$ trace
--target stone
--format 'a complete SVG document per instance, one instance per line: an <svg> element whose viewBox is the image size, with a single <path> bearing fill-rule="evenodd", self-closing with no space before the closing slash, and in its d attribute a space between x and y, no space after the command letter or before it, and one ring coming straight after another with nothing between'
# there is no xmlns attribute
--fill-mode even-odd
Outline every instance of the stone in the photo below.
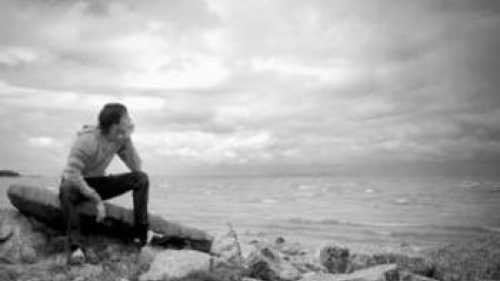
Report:
<svg viewBox="0 0 500 281"><path fill-rule="evenodd" d="M14 270L6 268L2 268L0 265L0 280L5 281L14 281L19 280L21 274Z"/></svg>
<svg viewBox="0 0 500 281"><path fill-rule="evenodd" d="M150 266L149 270L141 275L139 278L140 281L149 281L170 279L187 277L191 273L201 271L210 271L210 255L198 251L190 250L165 250L157 254Z"/></svg>
<svg viewBox="0 0 500 281"><path fill-rule="evenodd" d="M348 266L346 270L347 273L351 273L355 271L364 269L377 265L377 263L375 259L372 255L361 253L355 253L351 255L350 256Z"/></svg>
<svg viewBox="0 0 500 281"><path fill-rule="evenodd" d="M350 274L341 274L321 273L307 276L299 281L399 281L399 274L396 264L388 264L386 265L381 265L358 271L354 272Z"/></svg>
<svg viewBox="0 0 500 281"><path fill-rule="evenodd" d="M70 268L69 276L72 278L80 279L85 280L92 279L90 280L96 279L100 275L102 274L104 269L102 265L98 265L84 264L85 265L78 266L74 266Z"/></svg>
<svg viewBox="0 0 500 281"><path fill-rule="evenodd" d="M263 247L253 252L245 262L246 267L248 270L248 276L254 278L270 281L297 280L301 278L301 274L290 262L286 260L276 251L268 247Z"/></svg>
<svg viewBox="0 0 500 281"><path fill-rule="evenodd" d="M41 187L12 184L8 190L8 197L13 206L25 215L33 217L42 222L55 228L63 229L65 225L57 191ZM102 223L96 223L96 210L94 204L85 202L79 205L78 210L81 222L82 229L89 230L90 234L104 234L125 239L129 239L128 234L132 233L134 224L133 211L130 209L106 202L106 217ZM189 243L189 248L209 253L213 239L213 237L206 232L192 227L182 225L178 222L166 220L157 215L149 214L149 229L154 232L169 238L176 237Z"/></svg>
<svg viewBox="0 0 500 281"><path fill-rule="evenodd" d="M334 244L328 244L323 246L319 248L318 258L320 265L325 267L329 273L346 273L349 261L350 252L348 248L340 245Z"/></svg>
<svg viewBox="0 0 500 281"><path fill-rule="evenodd" d="M282 237L278 237L275 241L274 245L273 245L275 249L284 254L289 255L301 255L306 254L306 252L300 244L296 243L290 243L287 241Z"/></svg>
<svg viewBox="0 0 500 281"><path fill-rule="evenodd" d="M63 281L67 279L65 278L67 278L65 274L59 273L60 274L56 274L53 278L53 281Z"/></svg>
<svg viewBox="0 0 500 281"><path fill-rule="evenodd" d="M404 271L403 271L401 272L400 273L400 281L436 281L438 280L434 279L422 276L408 272Z"/></svg>
<svg viewBox="0 0 500 281"><path fill-rule="evenodd" d="M411 256L398 254L395 257L393 262L397 264L399 270L403 271L407 271L416 275L428 277L432 277L434 274L435 266L431 260L427 258L419 256Z"/></svg>
<svg viewBox="0 0 500 281"><path fill-rule="evenodd" d="M217 235L213 242L211 250L211 254L215 256L228 263L239 266L243 266L242 264L257 248L257 246L253 244L244 243L237 241L233 235L229 232L221 235Z"/></svg>
<svg viewBox="0 0 500 281"><path fill-rule="evenodd" d="M1 222L0 220L0 243L2 243L6 241L11 238L13 234L13 230L11 225L2 223L3 219Z"/></svg>
<svg viewBox="0 0 500 281"><path fill-rule="evenodd" d="M47 237L42 231L35 231L30 220L20 213L15 210L9 209L2 209L0 212L1 219L0 224L3 229L8 229L12 232L9 236L9 238L0 243L0 263L16 264L25 263L33 263L37 261L37 249L42 248L47 242Z"/></svg>
<svg viewBox="0 0 500 281"><path fill-rule="evenodd" d="M432 277L434 270L434 265L431 260L422 256L389 252L387 253L377 253L373 254L357 253L352 253L350 256L347 269L347 273L379 265L393 263L398 264L398 269L410 272L421 276Z"/></svg>
<svg viewBox="0 0 500 281"><path fill-rule="evenodd" d="M300 254L302 255L293 255L284 257L302 274L302 275L310 273L325 273L327 272L325 268L319 265L314 262L314 257L311 255Z"/></svg>
<svg viewBox="0 0 500 281"><path fill-rule="evenodd" d="M149 245L142 248L140 253L139 256L139 265L142 267L148 268L151 264L156 258L163 250L159 248L150 246Z"/></svg>

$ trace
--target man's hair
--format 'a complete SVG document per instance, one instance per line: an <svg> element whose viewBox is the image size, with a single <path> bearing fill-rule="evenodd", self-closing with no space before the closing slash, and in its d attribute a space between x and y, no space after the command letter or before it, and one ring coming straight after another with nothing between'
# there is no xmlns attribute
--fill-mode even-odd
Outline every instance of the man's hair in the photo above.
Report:
<svg viewBox="0 0 500 281"><path fill-rule="evenodd" d="M123 116L128 113L127 108L123 104L117 103L107 103L102 109L99 114L98 120L99 122L99 126L101 130L104 134L108 134L110 129L113 124L118 124Z"/></svg>

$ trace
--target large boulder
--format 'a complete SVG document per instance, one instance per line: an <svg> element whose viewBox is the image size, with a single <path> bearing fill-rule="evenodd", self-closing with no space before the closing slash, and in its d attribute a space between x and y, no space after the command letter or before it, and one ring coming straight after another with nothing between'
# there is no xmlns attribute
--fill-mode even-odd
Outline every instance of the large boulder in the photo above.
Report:
<svg viewBox="0 0 500 281"><path fill-rule="evenodd" d="M9 187L8 196L11 202L19 211L27 216L33 217L43 222L56 228L63 229L65 225L57 192L45 188L13 184ZM101 223L95 223L96 213L94 204L90 203L84 203L79 205L78 210L81 220L82 228L90 232L89 234L104 234L127 239L124 234L132 233L132 229L134 224L133 211L110 203L105 203L106 207L106 219ZM149 214L150 229L156 233L166 237L176 237L186 242L188 248L205 252L209 252L212 244L213 237L206 232L192 227L182 225L177 222L167 220L157 215Z"/></svg>
<svg viewBox="0 0 500 281"><path fill-rule="evenodd" d="M33 263L37 261L37 250L44 246L47 242L47 236L45 232L39 231L37 230L35 225L27 218L15 210L9 209L0 209L0 263L16 264L21 263Z"/></svg>
<svg viewBox="0 0 500 281"><path fill-rule="evenodd" d="M148 271L144 273L140 276L139 280L144 281L167 280L185 277L195 272L205 271L206 272L210 271L211 257L207 254L198 251L188 250L165 250L155 254L156 255L150 266Z"/></svg>

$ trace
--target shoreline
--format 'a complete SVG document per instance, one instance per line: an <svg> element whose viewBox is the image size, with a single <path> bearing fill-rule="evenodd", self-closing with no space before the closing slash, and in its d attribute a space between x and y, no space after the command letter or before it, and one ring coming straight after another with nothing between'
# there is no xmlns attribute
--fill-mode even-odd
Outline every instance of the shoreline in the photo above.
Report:
<svg viewBox="0 0 500 281"><path fill-rule="evenodd" d="M335 281L336 276L353 275L376 268L389 268L402 276L413 275L416 279L389 279L393 280L442 280L446 281L495 280L500 276L500 268L495 267L500 259L500 235L486 235L474 237L470 241L418 252L410 243L393 247L386 244L346 244L333 241L315 249L304 247L304 244L287 236L262 239L256 237L250 239L231 233L232 229L216 238L209 253L193 251L188 248L156 248L148 246L140 249L115 237L90 234L86 246L96 254L97 262L68 267L65 263L65 255L63 246L65 239L63 234L42 226L32 220L28 220L14 212L15 208L0 208L0 213L5 214L11 229L19 228L15 231L22 233L23 237L11 236L16 241L0 244L0 248L10 243L18 250L20 241L24 241L23 246L33 247L37 250L27 258L31 260L26 263L22 258L28 248L21 250L21 261L8 264L0 263L0 280L31 280L32 277L42 281L83 280L98 280L102 281L121 280L141 280L144 275L166 274L174 268L188 264L200 269L200 260L191 260L190 254L212 260L211 256L226 264L236 257L233 250L237 249L240 257L239 268L236 273L259 280L276 280L271 278L275 274L289 276L286 268L293 269L299 278L279 279L288 281L297 280L307 281L311 275L324 276L329 273ZM208 280L227 281L234 280L234 265L213 271L211 267L202 272L195 269L189 269L203 276L215 274L217 278L187 279L178 279L194 281ZM172 262L168 267L162 257L166 255L172 257ZM33 234L38 231L47 235L42 241ZM261 261L269 265L274 273L262 269ZM270 265L275 262L287 266L274 268ZM346 252L346 256L337 256L338 251ZM418 276L436 278L434 279L418 279ZM470 276L481 277L470 280ZM376 280L369 278L365 280Z"/></svg>

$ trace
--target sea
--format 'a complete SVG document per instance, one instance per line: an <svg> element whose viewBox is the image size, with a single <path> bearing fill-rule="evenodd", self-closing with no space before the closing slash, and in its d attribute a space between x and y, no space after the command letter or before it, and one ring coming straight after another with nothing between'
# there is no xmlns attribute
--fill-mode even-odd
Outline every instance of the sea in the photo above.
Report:
<svg viewBox="0 0 500 281"><path fill-rule="evenodd" d="M233 229L241 239L275 239L279 237L304 245L314 247L327 243L394 245L421 247L436 247L469 239L481 234L496 233L500 232L500 177L486 177L402 176L345 177L341 176L255 176L249 177L237 176L219 177L208 176L204 177L151 177L149 211L182 224L202 229L216 236ZM7 195L8 187L13 184L22 184L32 186L41 186L57 190L58 177L25 176L17 178L0 178L0 207L12 207ZM110 201L125 207L132 207L132 195L126 194Z"/></svg>

